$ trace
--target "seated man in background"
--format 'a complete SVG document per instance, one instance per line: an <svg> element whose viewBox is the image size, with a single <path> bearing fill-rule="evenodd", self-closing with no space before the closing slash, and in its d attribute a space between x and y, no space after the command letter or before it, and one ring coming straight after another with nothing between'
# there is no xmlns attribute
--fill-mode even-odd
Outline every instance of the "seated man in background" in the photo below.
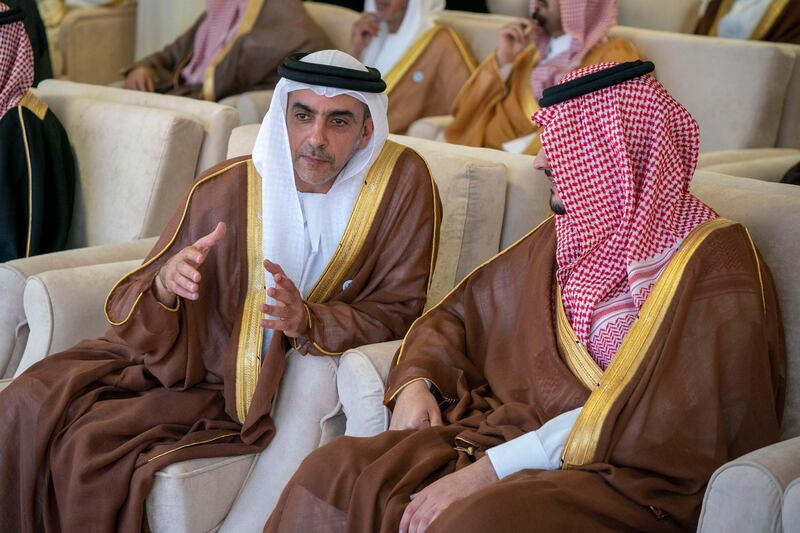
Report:
<svg viewBox="0 0 800 533"><path fill-rule="evenodd" d="M730 38L792 43L800 45L800 2L792 0L704 0L701 6L702 15L695 30L696 34Z"/></svg>
<svg viewBox="0 0 800 533"><path fill-rule="evenodd" d="M64 128L45 103L39 100L30 90L34 77L34 65L33 52L23 24L25 13L0 2L0 100L0 262L61 250L65 247L71 222L74 201L75 167L72 151Z"/></svg>
<svg viewBox="0 0 800 533"><path fill-rule="evenodd" d="M127 73L123 86L128 89L171 94L217 101L225 97L256 89L273 89L279 78L277 69L282 59L292 53L311 52L332 47L329 39L306 12L300 0L265 1L261 0L208 0L206 11L190 29L165 48L137 62Z"/></svg>
<svg viewBox="0 0 800 533"><path fill-rule="evenodd" d="M308 356L338 355L355 346L401 338L424 307L437 241L442 207L425 162L412 150L387 140L385 85L376 69L369 70L342 51L321 51L299 60L287 58L252 155L222 163L199 178L142 265L119 281L106 300L105 312L111 327L102 339L86 340L29 368L0 394L0 523L5 531L146 531L144 507L155 473L172 463L194 458L250 454L265 449L277 432L270 412L290 348Z"/></svg>
<svg viewBox="0 0 800 533"><path fill-rule="evenodd" d="M444 0L366 0L364 15L353 24L349 54L378 69L386 79L389 102L389 124L391 133L404 133L412 122L423 117L450 113L453 100L474 69L475 63L473 56L458 34L451 29L435 24L435 17L444 7Z"/></svg>
<svg viewBox="0 0 800 533"><path fill-rule="evenodd" d="M494 148L517 153L535 154L539 150L538 130L530 120L544 89L560 81L567 72L582 66L606 62L623 62L639 59L639 54L633 44L624 39L608 39L606 35L617 19L617 0L530 0L531 18L518 20L501 29L496 52L485 59L458 95L453 108L454 119L445 132L446 141L453 143Z"/></svg>
<svg viewBox="0 0 800 533"><path fill-rule="evenodd" d="M775 286L744 226L725 220L687 191L698 159L699 124L651 75L652 63L634 62L614 67L598 64L567 75L563 84L545 92L534 120L545 129L535 165L551 178L551 206L555 214L500 255L468 276L449 296L413 324L397 355L383 399L393 409L390 430L372 438L340 438L308 456L286 488L264 531L271 533L289 531L511 532L636 531L661 532L695 531L706 486L713 471L730 459L778 441L786 376L785 345Z"/></svg>

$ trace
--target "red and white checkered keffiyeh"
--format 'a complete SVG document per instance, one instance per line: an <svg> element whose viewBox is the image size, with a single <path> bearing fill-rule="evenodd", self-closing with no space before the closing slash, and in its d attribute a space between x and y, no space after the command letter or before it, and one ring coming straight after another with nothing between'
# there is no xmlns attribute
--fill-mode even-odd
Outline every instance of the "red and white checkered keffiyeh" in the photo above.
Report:
<svg viewBox="0 0 800 533"><path fill-rule="evenodd" d="M195 35L192 58L189 63L182 71L182 77L189 84L199 84L203 82L206 69L211 62L222 50L237 29L243 13L247 5L248 0L208 0L205 18L200 25Z"/></svg>
<svg viewBox="0 0 800 533"><path fill-rule="evenodd" d="M717 216L714 211L689 193L689 184L696 167L699 147L699 126L687 110L672 97L654 77L647 75L539 110L532 119L544 128L541 141L551 169L553 184L568 213L556 217L557 258L557 278L566 312L575 333L601 367L605 368L611 361L658 277L681 241L698 225ZM564 82L613 66L613 64L587 66L566 76Z"/></svg>
<svg viewBox="0 0 800 533"><path fill-rule="evenodd" d="M4 116L6 112L15 107L32 85L34 80L34 62L33 51L22 20L8 24L0 25L0 117ZM0 12L7 11L11 8L0 2Z"/></svg>
<svg viewBox="0 0 800 533"><path fill-rule="evenodd" d="M605 39L609 29L617 23L618 9L618 0L561 0L560 9L564 31L573 38L568 51L539 62L532 71L531 76L532 91L537 100L541 98L543 90L559 82L565 74L579 66L586 55L593 47ZM536 25L532 38L542 56L546 53L551 38L543 29ZM537 0L530 0L530 13L535 12Z"/></svg>

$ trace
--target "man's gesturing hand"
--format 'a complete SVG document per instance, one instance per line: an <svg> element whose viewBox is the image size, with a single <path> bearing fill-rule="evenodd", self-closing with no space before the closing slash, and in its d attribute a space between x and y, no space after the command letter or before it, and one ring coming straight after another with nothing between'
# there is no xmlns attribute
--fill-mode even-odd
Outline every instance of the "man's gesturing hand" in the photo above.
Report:
<svg viewBox="0 0 800 533"><path fill-rule="evenodd" d="M186 247L169 259L156 276L155 285L155 296L163 304L171 307L175 305L176 295L191 300L197 300L199 296L199 284L202 278L198 269L206 259L210 250L223 238L226 232L226 224L219 221L214 230L191 245Z"/></svg>
<svg viewBox="0 0 800 533"><path fill-rule="evenodd" d="M261 327L275 330L282 331L289 337L295 338L304 334L308 328L307 318L301 293L287 276L279 265L268 260L264 260L264 267L274 278L276 287L268 289L267 294L276 301L275 305L261 304L258 311L278 318L274 320L262 319L260 323Z"/></svg>
<svg viewBox="0 0 800 533"><path fill-rule="evenodd" d="M390 423L389 430L416 429L421 429L429 427L442 425L441 412L435 398L429 390L425 381L421 380L409 384L403 389L397 399Z"/></svg>

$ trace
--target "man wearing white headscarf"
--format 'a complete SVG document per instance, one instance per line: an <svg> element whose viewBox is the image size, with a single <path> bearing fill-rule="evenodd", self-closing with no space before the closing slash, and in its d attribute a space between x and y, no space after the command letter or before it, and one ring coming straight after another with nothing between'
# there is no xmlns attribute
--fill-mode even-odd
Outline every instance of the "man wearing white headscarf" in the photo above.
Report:
<svg viewBox="0 0 800 533"><path fill-rule="evenodd" d="M386 81L389 100L389 125L391 133L403 133L415 120L428 116L449 114L454 99L475 68L475 61L469 48L455 31L436 23L435 18L444 8L444 0L366 0L364 15L353 24L349 54L378 69Z"/></svg>
<svg viewBox="0 0 800 533"><path fill-rule="evenodd" d="M785 0L703 0L700 9L701 17L695 30L696 34L738 39L745 39L800 44L800 2Z"/></svg>
<svg viewBox="0 0 800 533"><path fill-rule="evenodd" d="M387 140L385 85L376 70L367 68L341 51L326 51L287 58L252 156L226 161L199 178L142 265L119 281L107 298L105 312L111 327L102 339L86 340L33 366L1 392L0 471L15 473L0 477L0 522L8 531L139 531L146 527L144 503L156 472L172 463L193 458L247 454L263 450L277 433L271 412L288 357L338 355L351 347L401 338L423 308L434 261L440 216L439 198L425 162L412 150Z"/></svg>
<svg viewBox="0 0 800 533"><path fill-rule="evenodd" d="M452 143L501 149L516 153L537 154L540 146L538 131L529 118L538 110L537 102L545 88L553 86L572 70L588 65L631 61L641 59L638 51L629 40L607 37L607 33L617 20L618 0L530 0L530 18L518 19L502 28L499 33L497 50L483 61L458 95L453 105L454 119L445 131L445 140Z"/></svg>

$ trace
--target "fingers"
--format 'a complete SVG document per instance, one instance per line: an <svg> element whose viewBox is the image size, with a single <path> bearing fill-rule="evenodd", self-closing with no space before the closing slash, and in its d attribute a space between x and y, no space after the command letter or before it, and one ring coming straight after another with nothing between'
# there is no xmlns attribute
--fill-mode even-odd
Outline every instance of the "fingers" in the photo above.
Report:
<svg viewBox="0 0 800 533"><path fill-rule="evenodd" d="M263 304L259 306L259 312L278 318L287 318L288 314L288 308L285 304L279 303L276 305Z"/></svg>
<svg viewBox="0 0 800 533"><path fill-rule="evenodd" d="M209 249L218 243L224 236L226 232L226 224L219 221L213 231L196 241L193 246L196 248L205 249Z"/></svg>
<svg viewBox="0 0 800 533"><path fill-rule="evenodd" d="M177 272L186 278L190 281L197 283L201 280L202 276L199 271L187 262L183 261L179 261L176 266Z"/></svg>
<svg viewBox="0 0 800 533"><path fill-rule="evenodd" d="M199 297L199 286L176 272L167 275L166 286L168 290L177 295L190 300L197 300Z"/></svg>
<svg viewBox="0 0 800 533"><path fill-rule="evenodd" d="M416 498L409 503L406 507L402 516L401 521L399 527L399 532L404 533L409 532L409 528L413 517L417 509L421 504L424 500L424 496Z"/></svg>
<svg viewBox="0 0 800 533"><path fill-rule="evenodd" d="M415 501L421 501L421 504L415 509L409 525L409 533L423 533L430 524L435 514L433 498L432 498L424 494L419 498L415 499Z"/></svg>
<svg viewBox="0 0 800 533"><path fill-rule="evenodd" d="M274 276L276 276L279 274L286 276L281 266L267 259L265 259L263 263L264 267L268 272Z"/></svg>
<svg viewBox="0 0 800 533"><path fill-rule="evenodd" d="M155 91L154 82L152 78L149 75L145 77L145 90L148 92L153 92Z"/></svg>

